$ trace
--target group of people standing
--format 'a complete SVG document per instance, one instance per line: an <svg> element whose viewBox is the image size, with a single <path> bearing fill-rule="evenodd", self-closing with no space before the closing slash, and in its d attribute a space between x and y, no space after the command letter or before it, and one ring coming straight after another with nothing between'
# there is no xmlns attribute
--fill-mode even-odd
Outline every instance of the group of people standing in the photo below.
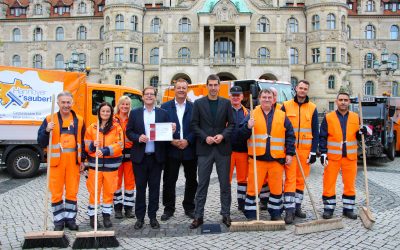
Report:
<svg viewBox="0 0 400 250"><path fill-rule="evenodd" d="M259 90L258 104L252 112L242 106L243 92L239 86L232 86L229 100L219 96L220 78L212 74L207 79L208 95L193 102L187 99L188 83L183 79L178 79L175 84L175 98L161 105L161 109L156 106L156 89L150 86L143 89L143 107L131 110L130 97L122 96L115 108L105 102L98 107L98 121L85 128L83 119L72 110L73 98L70 92L62 92L56 97L59 110L52 119L50 114L43 122L38 133L38 141L43 148L49 144L49 132L53 131L51 156L50 187L55 230L63 230L65 226L72 230L79 230L76 223L77 207L77 197L80 173L85 169L83 162L88 161L89 171L86 185L89 192L89 204L87 213L90 219L90 225L94 227L95 196L94 192L96 157L98 161L98 205L102 194L101 210L105 227L112 227L111 214L115 209L115 218L123 219L123 209L127 218L137 218L134 229L143 229L146 212L153 230L161 227L156 217L159 206L161 176L163 172L163 202L164 210L160 220L169 220L175 213L176 195L175 190L180 168L182 164L186 181L183 205L185 215L193 220L189 228L194 229L204 224L204 211L211 174L215 163L219 181L222 223L230 227L231 185L234 168L236 168L238 209L242 211L248 220L256 219L256 198L261 200L261 209L268 210L272 220L282 220L282 213L285 209L285 222L290 225L296 217L306 218L301 206L304 190L304 181L300 173L296 157L298 157L307 177L310 172L310 165L316 161L318 145L321 153L320 161L324 166L323 188L324 218L332 218L336 203L336 181L339 170L342 170L344 186L343 201L343 215L353 219L358 218L354 212L355 198L355 180L357 168L357 136L366 129L360 128L358 115L349 110L350 99L348 93L338 93L336 101L338 109L326 115L319 129L316 105L311 102L307 95L310 84L304 79L296 86L296 97L281 104L277 104L278 92L272 88ZM171 122L173 138L170 142L150 140L150 123ZM258 190L256 190L253 166L255 160L257 168ZM146 200L147 186L149 196Z"/></svg>

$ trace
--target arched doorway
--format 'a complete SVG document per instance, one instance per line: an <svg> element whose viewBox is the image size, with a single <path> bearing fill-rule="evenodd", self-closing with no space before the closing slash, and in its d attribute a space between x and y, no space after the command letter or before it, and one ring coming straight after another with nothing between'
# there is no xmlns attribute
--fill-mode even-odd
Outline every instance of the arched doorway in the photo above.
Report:
<svg viewBox="0 0 400 250"><path fill-rule="evenodd" d="M270 80L278 80L276 76L270 73L266 73L259 77L259 79Z"/></svg>
<svg viewBox="0 0 400 250"><path fill-rule="evenodd" d="M175 83L177 79L181 78L185 79L188 83L189 84L193 83L191 81L191 79L187 74L183 73L178 73L176 74L175 74L171 80L170 84L173 85L175 84L173 83Z"/></svg>
<svg viewBox="0 0 400 250"><path fill-rule="evenodd" d="M228 81L237 80L237 79L232 73L226 72L221 72L217 74L219 77L221 81Z"/></svg>

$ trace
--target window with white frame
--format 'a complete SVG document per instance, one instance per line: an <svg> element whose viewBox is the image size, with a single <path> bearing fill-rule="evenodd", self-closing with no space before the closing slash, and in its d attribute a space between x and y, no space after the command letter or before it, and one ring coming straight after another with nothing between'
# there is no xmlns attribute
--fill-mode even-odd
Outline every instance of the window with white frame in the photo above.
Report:
<svg viewBox="0 0 400 250"><path fill-rule="evenodd" d="M13 31L13 41L18 42L16 41L20 41L22 40L21 37L21 30L18 28L14 28Z"/></svg>
<svg viewBox="0 0 400 250"><path fill-rule="evenodd" d="M336 48L334 47L327 47L326 50L326 61L329 62L336 62Z"/></svg>
<svg viewBox="0 0 400 250"><path fill-rule="evenodd" d="M125 61L124 60L124 52L123 47L115 47L114 50L115 54L114 52L114 61L119 62Z"/></svg>
<svg viewBox="0 0 400 250"><path fill-rule="evenodd" d="M313 15L312 18L312 30L319 30L320 28L320 19L319 15Z"/></svg>
<svg viewBox="0 0 400 250"><path fill-rule="evenodd" d="M312 48L312 62L315 63L319 63L321 61L320 56L320 48Z"/></svg>
<svg viewBox="0 0 400 250"><path fill-rule="evenodd" d="M57 54L55 58L55 68L58 69L64 69L64 58L62 54Z"/></svg>
<svg viewBox="0 0 400 250"><path fill-rule="evenodd" d="M120 14L119 13L116 17L115 22L115 29L118 30L123 30L124 28L124 16Z"/></svg>
<svg viewBox="0 0 400 250"><path fill-rule="evenodd" d="M335 76L331 75L328 77L328 89L335 89Z"/></svg>
<svg viewBox="0 0 400 250"><path fill-rule="evenodd" d="M374 95L374 83L372 81L368 81L365 83L364 90L364 95L366 95L370 96Z"/></svg>
<svg viewBox="0 0 400 250"><path fill-rule="evenodd" d="M42 5L38 4L35 4L34 9L34 14L37 15L42 15Z"/></svg>
<svg viewBox="0 0 400 250"><path fill-rule="evenodd" d="M134 16L131 16L131 30L134 31L138 31L138 18L135 14Z"/></svg>
<svg viewBox="0 0 400 250"><path fill-rule="evenodd" d="M258 63L261 64L265 64L269 61L270 57L270 53L269 49L265 47L262 47L258 49L257 53Z"/></svg>
<svg viewBox="0 0 400 250"><path fill-rule="evenodd" d="M34 54L33 61L33 68L43 68L43 60L41 55L40 54L36 54L35 56Z"/></svg>
<svg viewBox="0 0 400 250"><path fill-rule="evenodd" d="M129 57L129 61L133 63L137 63L138 61L138 49L136 48L130 48Z"/></svg>
<svg viewBox="0 0 400 250"><path fill-rule="evenodd" d="M298 61L299 56L298 54L298 50L295 48L290 48L290 64L296 64L300 63Z"/></svg>
<svg viewBox="0 0 400 250"><path fill-rule="evenodd" d="M184 17L179 20L179 32L183 33L186 32L191 32L191 22L189 18Z"/></svg>
<svg viewBox="0 0 400 250"><path fill-rule="evenodd" d="M399 65L399 56L396 54L391 54L389 59L392 64L392 67L396 69L398 69Z"/></svg>
<svg viewBox="0 0 400 250"><path fill-rule="evenodd" d="M334 14L332 13L331 13L327 15L327 29L331 30L336 29L336 18Z"/></svg>
<svg viewBox="0 0 400 250"><path fill-rule="evenodd" d="M366 3L366 12L374 12L375 10L375 2L372 0L368 0Z"/></svg>
<svg viewBox="0 0 400 250"><path fill-rule="evenodd" d="M122 76L120 75L116 75L115 78L115 85L121 85L122 83Z"/></svg>
<svg viewBox="0 0 400 250"><path fill-rule="evenodd" d="M179 49L178 54L179 62L183 64L190 63L190 58L191 54L190 49L186 47L183 47Z"/></svg>
<svg viewBox="0 0 400 250"><path fill-rule="evenodd" d="M77 39L80 40L86 40L87 38L87 30L85 26L81 25L77 30Z"/></svg>
<svg viewBox="0 0 400 250"><path fill-rule="evenodd" d="M157 18L153 18L151 22L151 27L150 32L153 33L159 33L161 24L161 22L160 18L155 17Z"/></svg>
<svg viewBox="0 0 400 250"><path fill-rule="evenodd" d="M159 48L153 48L150 52L150 64L159 64Z"/></svg>
<svg viewBox="0 0 400 250"><path fill-rule="evenodd" d="M269 21L266 17L262 17L258 19L257 24L257 32L270 32L270 25Z"/></svg>
<svg viewBox="0 0 400 250"><path fill-rule="evenodd" d="M102 53L100 53L99 58L99 63L100 65L104 64L104 54Z"/></svg>
<svg viewBox="0 0 400 250"><path fill-rule="evenodd" d="M376 60L376 56L372 53L367 53L364 57L364 68L368 68L372 69L373 67L374 61Z"/></svg>
<svg viewBox="0 0 400 250"><path fill-rule="evenodd" d="M341 63L345 64L346 62L346 49L345 48L341 48Z"/></svg>
<svg viewBox="0 0 400 250"><path fill-rule="evenodd" d="M12 66L16 67L20 67L21 65L21 59L19 55L14 55L12 58Z"/></svg>
<svg viewBox="0 0 400 250"><path fill-rule="evenodd" d="M36 41L42 41L43 39L43 32L41 28L39 27L38 27L34 29L33 40Z"/></svg>
<svg viewBox="0 0 400 250"><path fill-rule="evenodd" d="M367 25L364 32L365 36L365 39L372 40L370 39L375 39L376 37L375 27L372 25Z"/></svg>
<svg viewBox="0 0 400 250"><path fill-rule="evenodd" d="M292 17L288 19L289 32L290 31L292 33L297 33L298 31L298 22L296 18Z"/></svg>
<svg viewBox="0 0 400 250"><path fill-rule="evenodd" d="M399 26L395 25L392 25L390 29L390 39L393 40L398 40L399 38Z"/></svg>
<svg viewBox="0 0 400 250"><path fill-rule="evenodd" d="M150 80L150 86L157 87L158 87L159 79L159 77L157 76L153 76Z"/></svg>
<svg viewBox="0 0 400 250"><path fill-rule="evenodd" d="M64 31L63 27L57 27L56 30L56 39L57 41L61 41L64 40Z"/></svg>
<svg viewBox="0 0 400 250"><path fill-rule="evenodd" d="M86 13L86 3L82 2L80 2L78 6L78 13L82 14Z"/></svg>

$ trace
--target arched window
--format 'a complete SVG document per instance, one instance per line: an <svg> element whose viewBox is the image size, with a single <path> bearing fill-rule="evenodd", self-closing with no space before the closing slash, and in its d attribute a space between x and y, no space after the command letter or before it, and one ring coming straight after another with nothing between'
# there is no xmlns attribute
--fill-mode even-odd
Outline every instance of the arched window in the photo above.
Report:
<svg viewBox="0 0 400 250"><path fill-rule="evenodd" d="M320 19L319 15L313 15L312 18L312 30L319 30L320 28Z"/></svg>
<svg viewBox="0 0 400 250"><path fill-rule="evenodd" d="M348 24L347 26L347 39L350 40L351 38L351 28Z"/></svg>
<svg viewBox="0 0 400 250"><path fill-rule="evenodd" d="M393 68L398 69L399 65L399 56L396 54L391 54L391 55L389 59L392 64L392 66Z"/></svg>
<svg viewBox="0 0 400 250"><path fill-rule="evenodd" d="M123 30L124 28L124 19L123 15L119 14L116 16L115 23L115 29L118 30Z"/></svg>
<svg viewBox="0 0 400 250"><path fill-rule="evenodd" d="M64 40L64 31L63 27L57 27L56 32L56 40L59 41Z"/></svg>
<svg viewBox="0 0 400 250"><path fill-rule="evenodd" d="M153 76L150 80L150 86L157 87L158 87L159 79L159 77L157 76Z"/></svg>
<svg viewBox="0 0 400 250"><path fill-rule="evenodd" d="M109 31L110 25L110 19L107 15L106 20L106 25L105 23L106 27L105 25L106 31Z"/></svg>
<svg viewBox="0 0 400 250"><path fill-rule="evenodd" d="M86 40L87 38L87 30L85 26L80 26L77 31L77 39L80 40Z"/></svg>
<svg viewBox="0 0 400 250"><path fill-rule="evenodd" d="M229 58L234 58L235 56L235 44L233 40L226 37L221 37L214 41L214 55L215 57L220 59L223 61Z"/></svg>
<svg viewBox="0 0 400 250"><path fill-rule="evenodd" d="M345 32L347 28L346 25L346 20L344 14L341 18L341 28L343 32Z"/></svg>
<svg viewBox="0 0 400 250"><path fill-rule="evenodd" d="M62 54L57 54L55 58L55 68L58 69L63 69L65 65L64 64L64 58Z"/></svg>
<svg viewBox="0 0 400 250"><path fill-rule="evenodd" d="M334 14L330 13L329 15L328 13L327 20L327 29L328 29L332 30L336 28L336 18Z"/></svg>
<svg viewBox="0 0 400 250"><path fill-rule="evenodd" d="M365 83L364 90L364 95L370 95L370 96L374 95L374 83L372 81L368 81Z"/></svg>
<svg viewBox="0 0 400 250"><path fill-rule="evenodd" d="M372 40L370 39L375 39L376 37L375 27L372 25L367 25L365 29L365 39Z"/></svg>
<svg viewBox="0 0 400 250"><path fill-rule="evenodd" d="M335 76L331 75L328 77L328 89L335 89Z"/></svg>
<svg viewBox="0 0 400 250"><path fill-rule="evenodd" d="M13 28L13 41L21 41L21 32L19 28L15 28L14 30Z"/></svg>
<svg viewBox="0 0 400 250"><path fill-rule="evenodd" d="M79 58L78 56L79 60L79 67L81 68L85 68L86 66L86 54L84 53L79 53Z"/></svg>
<svg viewBox="0 0 400 250"><path fill-rule="evenodd" d="M20 67L21 65L21 59L19 55L14 55L12 58L12 66L16 67Z"/></svg>
<svg viewBox="0 0 400 250"><path fill-rule="evenodd" d="M257 32L270 32L270 25L269 21L266 17L262 17L258 19L257 24Z"/></svg>
<svg viewBox="0 0 400 250"><path fill-rule="evenodd" d="M156 18L152 19L151 23L151 27L150 32L153 33L159 33L161 24L161 20L159 18Z"/></svg>
<svg viewBox="0 0 400 250"><path fill-rule="evenodd" d="M42 41L43 39L43 32L41 28L38 27L34 29L33 40L36 41Z"/></svg>
<svg viewBox="0 0 400 250"><path fill-rule="evenodd" d="M392 25L390 29L390 39L393 40L398 40L399 38L399 27L396 25Z"/></svg>
<svg viewBox="0 0 400 250"><path fill-rule="evenodd" d="M82 14L85 13L86 13L86 4L84 2L80 2L78 6L78 13Z"/></svg>
<svg viewBox="0 0 400 250"><path fill-rule="evenodd" d="M297 86L298 82L298 79L295 77L291 77L291 85L293 89Z"/></svg>
<svg viewBox="0 0 400 250"><path fill-rule="evenodd" d="M270 52L267 47L262 47L260 48L259 48L257 53L258 61L261 64L265 64L267 63L269 58L270 58Z"/></svg>
<svg viewBox="0 0 400 250"><path fill-rule="evenodd" d="M34 14L37 15L42 15L42 6L40 4L36 4L34 7Z"/></svg>
<svg viewBox="0 0 400 250"><path fill-rule="evenodd" d="M397 82L392 82L392 96L394 97L398 97L399 95L399 83Z"/></svg>
<svg viewBox="0 0 400 250"><path fill-rule="evenodd" d="M373 68L374 61L376 60L376 56L372 53L367 53L364 58L364 68Z"/></svg>
<svg viewBox="0 0 400 250"><path fill-rule="evenodd" d="M134 15L134 16L131 17L131 30L134 31L138 31L138 17Z"/></svg>
<svg viewBox="0 0 400 250"><path fill-rule="evenodd" d="M372 0L368 0L366 3L366 12L374 12L375 10L375 2Z"/></svg>
<svg viewBox="0 0 400 250"><path fill-rule="evenodd" d="M190 63L190 59L191 53L189 48L185 47L181 48L180 48L178 52L178 58L180 59L179 62L182 63Z"/></svg>
<svg viewBox="0 0 400 250"><path fill-rule="evenodd" d="M99 63L100 65L104 64L104 54L102 53L100 53L99 58Z"/></svg>
<svg viewBox="0 0 400 250"><path fill-rule="evenodd" d="M296 19L292 17L293 18L289 18L288 21L289 30L291 33L295 33L298 32L298 23L297 19Z"/></svg>
<svg viewBox="0 0 400 250"><path fill-rule="evenodd" d="M104 40L104 26L102 26L100 27L99 36L100 40Z"/></svg>
<svg viewBox="0 0 400 250"><path fill-rule="evenodd" d="M298 59L299 55L298 54L298 50L295 48L290 48L290 64L298 64Z"/></svg>
<svg viewBox="0 0 400 250"><path fill-rule="evenodd" d="M121 85L122 83L122 79L121 75L116 75L115 78L115 85Z"/></svg>
<svg viewBox="0 0 400 250"><path fill-rule="evenodd" d="M150 52L150 64L159 64L159 48L153 48Z"/></svg>
<svg viewBox="0 0 400 250"><path fill-rule="evenodd" d="M40 54L36 54L35 56L34 54L33 61L33 68L43 68L43 60L41 55Z"/></svg>
<svg viewBox="0 0 400 250"><path fill-rule="evenodd" d="M185 17L179 20L179 32L183 33L186 32L191 32L191 23L190 19L189 19Z"/></svg>

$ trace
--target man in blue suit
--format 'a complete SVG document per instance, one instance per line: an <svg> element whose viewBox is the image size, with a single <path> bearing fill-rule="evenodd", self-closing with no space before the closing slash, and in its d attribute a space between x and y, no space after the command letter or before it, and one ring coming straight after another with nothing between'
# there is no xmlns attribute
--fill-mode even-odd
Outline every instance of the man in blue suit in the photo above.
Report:
<svg viewBox="0 0 400 250"><path fill-rule="evenodd" d="M144 107L135 109L130 112L129 118L126 131L126 135L133 143L131 155L136 184L137 194L136 198L135 211L137 220L134 226L135 229L141 229L144 223L144 219L146 212L146 188L149 187L149 195L148 216L150 220L150 224L153 229L158 229L160 226L156 218L156 214L159 208L159 201L161 174L166 158L166 151L169 142L153 141L149 141L150 129L150 124L165 122L170 122L168 114L165 110L155 107L156 99L156 88L149 86L143 89L143 97ZM172 124L173 133L175 131L175 124Z"/></svg>
<svg viewBox="0 0 400 250"><path fill-rule="evenodd" d="M175 211L176 193L175 195L176 184L179 174L179 169L182 163L183 166L186 180L185 187L184 199L182 204L186 215L192 219L194 219L194 210L195 208L194 199L197 187L196 173L197 171L197 158L195 150L195 137L190 128L190 124L192 113L193 103L187 99L188 84L186 80L181 78L176 81L175 88L175 99L167 102L161 105L161 108L166 110L168 112L170 120L176 124L176 130L173 136L173 140L168 148L167 159L163 176L163 197L164 213L161 217L161 221L165 221L172 217Z"/></svg>

